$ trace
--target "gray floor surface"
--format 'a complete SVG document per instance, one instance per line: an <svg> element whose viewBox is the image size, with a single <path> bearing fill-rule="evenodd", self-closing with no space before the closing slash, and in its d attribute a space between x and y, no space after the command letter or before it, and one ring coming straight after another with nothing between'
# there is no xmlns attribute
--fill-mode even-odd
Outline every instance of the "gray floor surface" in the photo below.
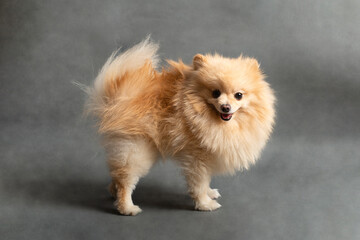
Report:
<svg viewBox="0 0 360 240"><path fill-rule="evenodd" d="M360 40L360 3L354 0L344 1L164 1L67 1L1 1L0 7L0 239L257 239L294 239L303 240L360 239ZM182 58L188 63L195 53L218 52L234 58L242 53L258 58L277 96L277 123L274 133L259 162L248 171L232 176L216 177L211 186L220 189L222 209L209 213L192 211L193 203L186 193L185 183L177 167L171 160L157 164L138 186L134 194L134 201L142 207L143 213L135 217L118 216L106 189L109 179L104 153L91 119L83 119L81 113L85 97L83 93L73 85L72 80L89 85L108 55L119 46L129 47L149 34L161 45L160 54L161 58Z"/></svg>

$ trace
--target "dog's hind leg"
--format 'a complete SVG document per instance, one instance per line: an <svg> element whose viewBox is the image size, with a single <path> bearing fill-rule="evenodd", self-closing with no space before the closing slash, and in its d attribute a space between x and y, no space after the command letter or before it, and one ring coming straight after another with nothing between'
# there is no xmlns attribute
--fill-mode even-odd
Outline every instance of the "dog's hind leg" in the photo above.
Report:
<svg viewBox="0 0 360 240"><path fill-rule="evenodd" d="M120 213L124 215L135 215L141 212L139 206L133 204L132 197L132 193L135 188L137 183L141 177L145 176L157 158L157 151L153 144L148 140L137 138L131 138L124 139L111 137L106 140L106 146L108 157L108 163L112 179L112 183L110 185L110 193L116 198L115 205Z"/></svg>

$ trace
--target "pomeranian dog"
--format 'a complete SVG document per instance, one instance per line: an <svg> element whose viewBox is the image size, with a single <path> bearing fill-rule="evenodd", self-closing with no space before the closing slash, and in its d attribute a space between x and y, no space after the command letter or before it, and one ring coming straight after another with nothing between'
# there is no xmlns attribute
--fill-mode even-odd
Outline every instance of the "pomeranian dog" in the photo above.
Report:
<svg viewBox="0 0 360 240"><path fill-rule="evenodd" d="M159 60L157 54L158 46L148 38L120 55L116 52L111 55L101 70L89 92L88 110L97 116L100 135L102 135L111 177L110 192L116 198L115 205L122 215L135 215L141 212L140 208L132 203L132 193L139 179L145 176L154 163L160 158L170 157L179 163L187 182L189 193L195 203L195 210L210 211L217 209L221 206L215 199L220 197L218 190L210 188L211 177L218 174L233 173L238 170L246 169L255 162L266 143L273 128L275 112L274 107L275 97L255 59L241 56L233 59L216 54L195 55L191 65L184 64L180 59L178 62L167 60L169 67L157 70Z"/></svg>

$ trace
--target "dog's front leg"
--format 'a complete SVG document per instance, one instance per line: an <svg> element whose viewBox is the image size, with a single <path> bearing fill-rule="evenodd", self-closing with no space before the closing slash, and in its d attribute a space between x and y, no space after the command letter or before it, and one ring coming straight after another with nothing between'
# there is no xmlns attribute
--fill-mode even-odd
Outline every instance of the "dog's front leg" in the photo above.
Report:
<svg viewBox="0 0 360 240"><path fill-rule="evenodd" d="M195 209L203 211L212 211L222 206L216 201L212 199L209 195L211 176L210 172L207 168L205 164L204 164L199 160L193 160L190 164L186 164L183 168L184 172L187 182L190 195L194 199L195 203Z"/></svg>

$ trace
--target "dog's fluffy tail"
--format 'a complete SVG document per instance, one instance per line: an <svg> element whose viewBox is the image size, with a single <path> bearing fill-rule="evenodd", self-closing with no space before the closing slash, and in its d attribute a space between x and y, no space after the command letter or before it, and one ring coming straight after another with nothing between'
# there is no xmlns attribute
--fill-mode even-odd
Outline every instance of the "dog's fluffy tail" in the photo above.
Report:
<svg viewBox="0 0 360 240"><path fill-rule="evenodd" d="M87 91L89 95L89 100L86 109L88 113L92 113L96 115L100 114L114 98L120 98L124 99L133 97L148 85L148 82L146 78L152 78L159 61L157 54L158 44L153 43L148 35L146 39L121 54L118 54L119 50L113 52L104 65L95 80L93 87L89 88ZM142 86L140 90L138 86Z"/></svg>

